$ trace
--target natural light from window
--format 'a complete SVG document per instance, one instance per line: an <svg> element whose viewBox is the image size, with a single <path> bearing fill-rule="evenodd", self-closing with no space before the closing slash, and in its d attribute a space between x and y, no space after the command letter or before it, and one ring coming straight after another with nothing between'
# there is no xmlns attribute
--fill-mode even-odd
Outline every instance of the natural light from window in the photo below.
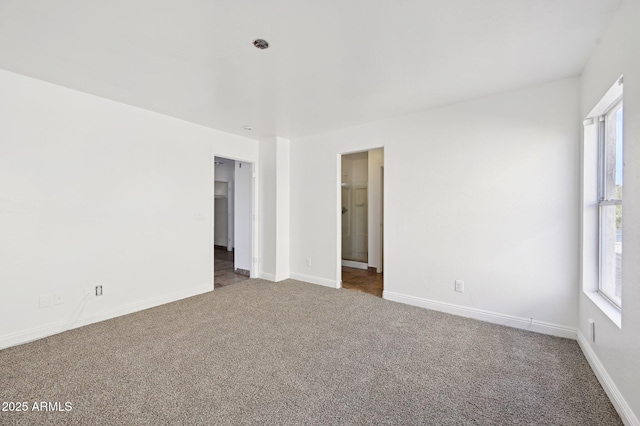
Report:
<svg viewBox="0 0 640 426"><path fill-rule="evenodd" d="M616 306L622 308L622 282L621 277L622 235L623 165L623 105L621 99L611 107L605 114L600 117L599 181L600 251L600 270L599 291Z"/></svg>

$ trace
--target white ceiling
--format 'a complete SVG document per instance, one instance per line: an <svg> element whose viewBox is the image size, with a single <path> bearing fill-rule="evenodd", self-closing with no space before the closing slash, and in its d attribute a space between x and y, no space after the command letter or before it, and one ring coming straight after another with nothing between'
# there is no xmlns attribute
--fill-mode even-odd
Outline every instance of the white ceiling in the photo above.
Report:
<svg viewBox="0 0 640 426"><path fill-rule="evenodd" d="M403 114L479 96L579 74L620 0L197 0L0 0L0 68L255 139L276 136L294 138ZM267 39L272 47L261 52L251 44L255 38ZM254 126L251 132L242 129L243 124Z"/></svg>

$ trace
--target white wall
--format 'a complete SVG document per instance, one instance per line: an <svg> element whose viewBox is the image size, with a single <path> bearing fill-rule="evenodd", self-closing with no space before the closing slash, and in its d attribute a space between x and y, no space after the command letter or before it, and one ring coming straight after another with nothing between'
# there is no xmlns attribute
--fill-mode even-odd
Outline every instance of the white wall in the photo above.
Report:
<svg viewBox="0 0 640 426"><path fill-rule="evenodd" d="M233 248L234 240L234 218L235 214L234 209L235 202L234 197L235 187L234 183L235 165L235 161L229 160L224 160L219 157L213 159L222 163L214 166L215 181L227 182L228 186L227 201L227 208L228 210L226 214L227 218L226 223L227 223L226 242L223 244L220 243L223 242L216 237L216 245L225 245L230 252Z"/></svg>
<svg viewBox="0 0 640 426"><path fill-rule="evenodd" d="M351 174L347 182L357 184L366 184L368 181L368 175L367 177L368 169L368 153L364 152L362 156L364 158L358 158L351 161Z"/></svg>
<svg viewBox="0 0 640 426"><path fill-rule="evenodd" d="M260 141L260 215L261 229L265 230L261 236L260 245L261 255L259 261L260 277L272 281L278 281L289 278L289 208L290 142L282 138L276 137Z"/></svg>
<svg viewBox="0 0 640 426"><path fill-rule="evenodd" d="M577 306L579 167L579 81L573 78L426 111L420 113L291 141L291 275L334 287L338 278L339 187L338 154L384 147L385 177L385 297L560 335L575 336ZM466 282L465 293L453 292L456 278ZM305 257L314 259L311 266L305 265Z"/></svg>
<svg viewBox="0 0 640 426"><path fill-rule="evenodd" d="M276 281L281 281L290 277L290 170L291 166L290 161L290 141L283 138L277 138L276 150L277 166L276 172L277 188L276 200L277 204L276 225Z"/></svg>
<svg viewBox="0 0 640 426"><path fill-rule="evenodd" d="M368 152L359 152L357 153L352 153L342 156L341 163L341 176L342 174L341 183L359 184L368 184Z"/></svg>
<svg viewBox="0 0 640 426"><path fill-rule="evenodd" d="M228 134L8 72L0 71L0 268L0 347L5 347L77 326L196 294L212 290L212 154L255 161L258 153L257 141ZM51 295L64 292L64 304L39 309L39 294ZM103 285L104 296L84 300L84 290L97 284Z"/></svg>
<svg viewBox="0 0 640 426"><path fill-rule="evenodd" d="M368 267L380 268L381 245L382 243L381 236L381 168L384 164L384 150L381 148L368 151L368 248Z"/></svg>
<svg viewBox="0 0 640 426"><path fill-rule="evenodd" d="M276 195L277 191L276 168L276 141L274 137L273 139L260 141L260 182L259 215L260 226L264 231L259 243L261 255L259 261L259 271L262 278L275 280L276 266Z"/></svg>
<svg viewBox="0 0 640 426"><path fill-rule="evenodd" d="M224 182L216 180L215 184L214 217L214 245L226 247L228 246L229 217L228 182Z"/></svg>
<svg viewBox="0 0 640 426"><path fill-rule="evenodd" d="M252 278L255 274L255 268L252 267L254 254L254 246L252 240L254 207L254 164L240 161L235 161L234 218L234 268L250 271ZM262 231L271 232L268 228ZM260 239L263 238L261 234Z"/></svg>
<svg viewBox="0 0 640 426"><path fill-rule="evenodd" d="M626 0L620 8L590 59L581 78L582 98L582 117L586 116L620 75L624 74L624 201L623 211L622 306L622 327L618 328L581 290L579 296L579 341L591 363L624 420L629 424L639 424L640 412L640 279L640 265L637 260L640 256L640 54L640 26L640 2ZM593 319L596 324L596 343L588 342L588 319ZM584 258L585 275L593 271L593 259ZM584 241L586 248L593 241Z"/></svg>
<svg viewBox="0 0 640 426"><path fill-rule="evenodd" d="M225 159L218 157L214 157L214 161L222 162L214 168L215 178L216 181L227 182L233 182L234 178L235 170L235 163L233 160Z"/></svg>

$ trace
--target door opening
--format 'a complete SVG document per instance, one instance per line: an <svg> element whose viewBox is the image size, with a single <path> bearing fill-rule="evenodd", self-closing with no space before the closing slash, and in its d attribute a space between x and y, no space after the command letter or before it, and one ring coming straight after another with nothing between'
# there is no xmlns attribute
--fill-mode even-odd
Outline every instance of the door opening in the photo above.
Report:
<svg viewBox="0 0 640 426"><path fill-rule="evenodd" d="M384 149L380 148L358 153L343 154L340 159L340 197L341 251L339 260L341 283L343 288L359 290L382 297L383 287L382 248L383 216L382 201Z"/></svg>
<svg viewBox="0 0 640 426"><path fill-rule="evenodd" d="M252 274L253 232L252 221L253 177L253 164L215 156L214 164L213 238L213 274L214 288L218 288L248 279Z"/></svg>

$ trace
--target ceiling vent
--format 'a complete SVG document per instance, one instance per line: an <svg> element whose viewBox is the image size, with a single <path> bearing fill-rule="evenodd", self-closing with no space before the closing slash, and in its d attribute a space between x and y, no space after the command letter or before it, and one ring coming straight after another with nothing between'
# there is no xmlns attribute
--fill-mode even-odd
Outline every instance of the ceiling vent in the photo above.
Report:
<svg viewBox="0 0 640 426"><path fill-rule="evenodd" d="M259 49L263 50L268 48L269 47L269 43L266 40L262 39L257 39L253 41L254 46Z"/></svg>

